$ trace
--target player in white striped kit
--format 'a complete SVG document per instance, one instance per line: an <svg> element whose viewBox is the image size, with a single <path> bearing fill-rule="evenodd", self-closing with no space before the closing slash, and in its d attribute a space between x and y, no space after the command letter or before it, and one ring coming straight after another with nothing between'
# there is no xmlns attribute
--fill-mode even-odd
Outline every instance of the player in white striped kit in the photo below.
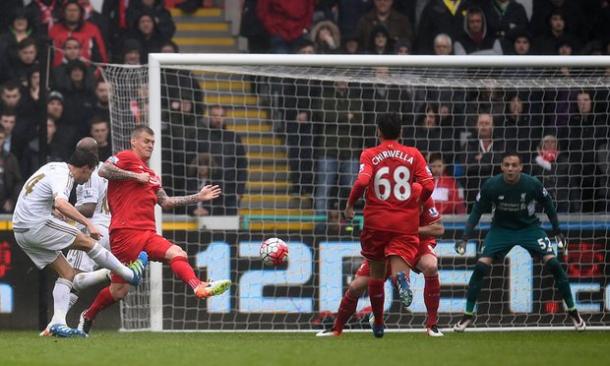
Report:
<svg viewBox="0 0 610 366"><path fill-rule="evenodd" d="M33 174L24 185L18 198L13 216L13 229L16 241L39 269L50 267L60 276L53 289L54 313L51 325L41 334L65 337L84 336L83 332L67 327L65 319L69 304L69 297L75 273L61 251L67 248L86 251L93 260L101 266L108 268L134 284L139 284L147 258L140 258L129 266L125 266L109 251L96 242L101 234L98 228L67 201L74 183L83 183L88 180L97 164L97 157L91 153L76 149L68 163L56 162L46 164ZM89 237L74 227L53 216L54 209L60 214L85 226L89 233Z"/></svg>

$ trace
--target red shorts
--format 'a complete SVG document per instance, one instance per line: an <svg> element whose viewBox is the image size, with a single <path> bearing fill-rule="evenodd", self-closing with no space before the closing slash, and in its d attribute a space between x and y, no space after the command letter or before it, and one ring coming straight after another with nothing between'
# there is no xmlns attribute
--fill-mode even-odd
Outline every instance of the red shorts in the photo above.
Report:
<svg viewBox="0 0 610 366"><path fill-rule="evenodd" d="M123 263L127 264L136 260L141 251L145 251L148 255L150 261L157 261L164 262L167 250L174 244L158 234L154 231L144 231L128 229L120 229L113 231L110 235L110 240L111 252ZM113 273L111 280L114 283L128 283L123 278Z"/></svg>
<svg viewBox="0 0 610 366"><path fill-rule="evenodd" d="M414 262L415 267L412 267L412 270L418 273L420 272L415 268L420 260L423 256L428 254L436 256L436 254L433 249L436 245L436 242L431 242L421 241L418 252ZM370 277L370 269L368 260L364 259L362 263L355 273L356 276L363 277ZM386 278L391 277L391 267L389 261L386 264Z"/></svg>
<svg viewBox="0 0 610 366"><path fill-rule="evenodd" d="M385 261L388 256L399 256L412 268L418 253L419 241L419 236L385 231L377 231L364 228L361 234L361 254L366 258L373 261Z"/></svg>

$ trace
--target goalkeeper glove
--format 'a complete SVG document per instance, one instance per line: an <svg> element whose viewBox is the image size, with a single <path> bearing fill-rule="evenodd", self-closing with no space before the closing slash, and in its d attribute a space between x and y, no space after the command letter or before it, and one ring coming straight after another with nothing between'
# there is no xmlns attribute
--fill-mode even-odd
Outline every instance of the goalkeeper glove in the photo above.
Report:
<svg viewBox="0 0 610 366"><path fill-rule="evenodd" d="M469 241L465 238L461 239L456 240L456 242L454 248L457 254L462 255L464 255L466 250L467 241Z"/></svg>
<svg viewBox="0 0 610 366"><path fill-rule="evenodd" d="M565 236L562 232L559 231L555 233L555 241L556 239L558 249L561 249L567 252L568 244L567 240Z"/></svg>

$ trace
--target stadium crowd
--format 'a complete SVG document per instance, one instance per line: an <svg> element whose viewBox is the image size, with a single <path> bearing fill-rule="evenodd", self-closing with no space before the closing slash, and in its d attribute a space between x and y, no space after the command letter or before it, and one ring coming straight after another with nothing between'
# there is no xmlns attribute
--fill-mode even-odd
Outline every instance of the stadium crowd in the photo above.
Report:
<svg viewBox="0 0 610 366"><path fill-rule="evenodd" d="M443 213L462 213L473 199L481 179L495 173L500 152L510 145L523 154L529 171L542 179L559 198L559 211L607 211L610 168L608 134L609 89L582 90L560 89L552 91L489 89L467 92L450 89L409 89L392 85L286 82L271 107L281 113L296 194L314 194L315 210L324 214L333 204L333 192L348 189L357 170L357 159L361 149L374 143L375 116L387 111L400 112L405 116L404 139L427 153L438 187L435 194ZM180 52L171 40L177 28L163 0L105 0L99 13L88 0L15 0L0 1L0 175L0 212L11 212L24 179L38 167L38 127L41 120L47 119L48 160L66 160L79 138L89 135L97 140L102 160L112 153L109 118L109 84L102 79L98 63L146 64L150 52ZM531 17L516 0L358 0L285 1L281 0L243 0L241 35L247 38L250 53L440 54L530 54L593 55L610 54L610 1L534 0ZM203 106L203 92L188 71L164 74L164 105L172 136L198 136L197 147L187 146L176 138L170 141L173 151L163 151L176 176L192 176L201 181L215 181L229 189L225 212L211 207L198 207L190 214L236 213L245 186L247 162L239 136L214 130L224 130L224 109L220 106ZM45 107L40 106L42 54L46 44L52 44L50 87ZM207 109L221 115L216 125L190 135ZM389 68L376 68L376 77L391 77ZM176 190L192 190L191 182L178 182ZM144 114L143 106L129 106L133 114ZM195 158L180 152L198 151ZM225 172L211 176L210 169ZM567 76L571 70L560 70Z"/></svg>

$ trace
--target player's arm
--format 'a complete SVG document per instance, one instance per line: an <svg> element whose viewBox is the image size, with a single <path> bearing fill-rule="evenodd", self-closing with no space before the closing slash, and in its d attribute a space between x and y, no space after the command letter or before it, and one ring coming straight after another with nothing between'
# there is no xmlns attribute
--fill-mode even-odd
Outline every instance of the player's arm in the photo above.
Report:
<svg viewBox="0 0 610 366"><path fill-rule="evenodd" d="M443 235L445 231L445 230L444 226L440 220L435 222L428 225L422 226L420 226L418 232L421 237L439 237Z"/></svg>
<svg viewBox="0 0 610 366"><path fill-rule="evenodd" d="M548 217L550 222L552 226L552 235L557 237L557 240L559 248L563 248L567 246L567 242L564 235L561 230L555 205L551 196L547 190L544 187L541 182L538 181L539 186L537 189L537 200L542 206L544 211Z"/></svg>
<svg viewBox="0 0 610 366"><path fill-rule="evenodd" d="M368 186L371 178L373 169L372 164L365 151L361 155L360 160L360 164L359 173L350 193L345 209L344 214L347 219L352 219L354 216L354 205L357 200L361 197Z"/></svg>
<svg viewBox="0 0 610 366"><path fill-rule="evenodd" d="M206 185L196 194L185 196L180 196L172 197L168 196L164 189L160 188L157 193L158 204L164 209L170 209L176 207L190 205L195 203L200 202L211 200L219 197L222 192L219 186Z"/></svg>
<svg viewBox="0 0 610 366"><path fill-rule="evenodd" d="M466 223L463 236L461 240L456 240L455 249L459 254L463 255L465 251L467 241L471 238L475 228L479 222L482 214L491 210L492 204L490 197L490 193L487 184L484 184L481 189L477 197Z"/></svg>
<svg viewBox="0 0 610 366"><path fill-rule="evenodd" d="M120 168L110 161L106 161L101 166L98 171L98 175L109 180L133 180L142 183L148 183L152 177L147 173L138 173L127 170Z"/></svg>
<svg viewBox="0 0 610 366"><path fill-rule="evenodd" d="M94 226L92 222L82 214L73 206L69 202L67 198L63 196L56 196L54 200L54 207L64 216L75 221L80 223L86 227L90 234L94 239L99 239L101 235L98 229Z"/></svg>
<svg viewBox="0 0 610 366"><path fill-rule="evenodd" d="M415 178L415 182L419 183L422 187L420 198L421 202L426 202L427 200L432 194L434 190L434 180L430 171L428 167L425 159L419 150L415 150L414 156L415 160L415 173L414 171Z"/></svg>

